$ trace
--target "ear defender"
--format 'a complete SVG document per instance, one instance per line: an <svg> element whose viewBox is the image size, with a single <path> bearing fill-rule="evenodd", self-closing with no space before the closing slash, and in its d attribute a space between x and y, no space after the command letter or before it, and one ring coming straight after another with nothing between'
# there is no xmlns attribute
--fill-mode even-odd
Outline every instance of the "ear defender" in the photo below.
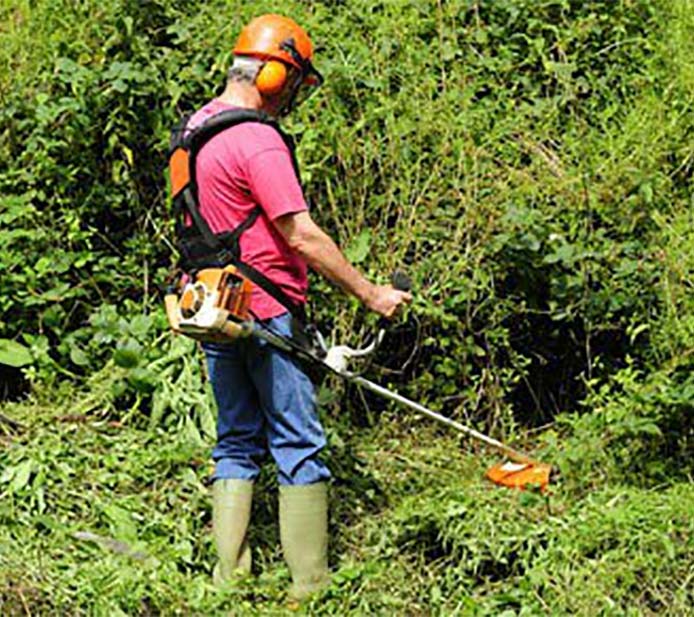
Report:
<svg viewBox="0 0 694 617"><path fill-rule="evenodd" d="M265 63L259 72L255 81L255 85L260 93L267 96L276 95L282 90L286 83L287 77L287 67L281 61L270 60Z"/></svg>

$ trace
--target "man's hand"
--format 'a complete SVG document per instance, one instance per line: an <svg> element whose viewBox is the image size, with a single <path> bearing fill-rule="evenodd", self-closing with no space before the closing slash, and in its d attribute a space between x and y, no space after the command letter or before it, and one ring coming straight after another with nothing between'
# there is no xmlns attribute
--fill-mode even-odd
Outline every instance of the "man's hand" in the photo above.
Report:
<svg viewBox="0 0 694 617"><path fill-rule="evenodd" d="M389 319L393 317L399 308L405 304L409 304L412 300L411 293L395 289L389 285L382 286L380 285L374 285L371 293L365 300L366 307Z"/></svg>

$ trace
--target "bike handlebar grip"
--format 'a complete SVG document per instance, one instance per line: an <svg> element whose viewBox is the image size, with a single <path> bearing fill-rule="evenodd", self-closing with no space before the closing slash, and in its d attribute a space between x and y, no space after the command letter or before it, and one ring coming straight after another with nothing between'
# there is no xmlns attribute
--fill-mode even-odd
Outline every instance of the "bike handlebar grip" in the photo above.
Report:
<svg viewBox="0 0 694 617"><path fill-rule="evenodd" d="M412 280L404 271L400 270L395 270L392 275L391 279L391 283L393 288L400 291L407 292L411 291L412 287Z"/></svg>

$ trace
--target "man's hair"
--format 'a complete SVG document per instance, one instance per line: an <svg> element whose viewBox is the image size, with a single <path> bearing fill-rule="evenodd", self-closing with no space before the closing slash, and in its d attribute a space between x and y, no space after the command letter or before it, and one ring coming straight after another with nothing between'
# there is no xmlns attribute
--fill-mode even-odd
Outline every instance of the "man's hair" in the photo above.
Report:
<svg viewBox="0 0 694 617"><path fill-rule="evenodd" d="M255 79L263 64L262 60L256 58L244 56L234 56L233 63L228 72L227 79L230 82L254 83Z"/></svg>

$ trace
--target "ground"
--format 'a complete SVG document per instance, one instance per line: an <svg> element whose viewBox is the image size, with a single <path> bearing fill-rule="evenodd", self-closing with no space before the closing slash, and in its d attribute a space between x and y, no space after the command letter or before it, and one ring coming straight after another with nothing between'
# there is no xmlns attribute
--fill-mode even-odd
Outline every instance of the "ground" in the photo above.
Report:
<svg viewBox="0 0 694 617"><path fill-rule="evenodd" d="M324 594L299 607L287 601L288 573L279 553L276 520L276 489L270 464L259 481L251 539L254 549L254 576L220 592L211 586L210 573L214 557L210 534L209 445L195 430L149 428L135 413L123 422L103 417L77 393L68 405L58 408L36 400L6 405L2 414L20 425L3 424L3 448L0 452L0 601L5 615L92 614L96 615L207 614L428 615L688 615L694 605L694 496L687 482L648 489L624 485L588 485L560 478L546 495L497 488L483 479L484 469L499 457L425 421L397 422L387 413L372 427L347 432L329 425L330 463L335 473L331 516L333 584Z"/></svg>

